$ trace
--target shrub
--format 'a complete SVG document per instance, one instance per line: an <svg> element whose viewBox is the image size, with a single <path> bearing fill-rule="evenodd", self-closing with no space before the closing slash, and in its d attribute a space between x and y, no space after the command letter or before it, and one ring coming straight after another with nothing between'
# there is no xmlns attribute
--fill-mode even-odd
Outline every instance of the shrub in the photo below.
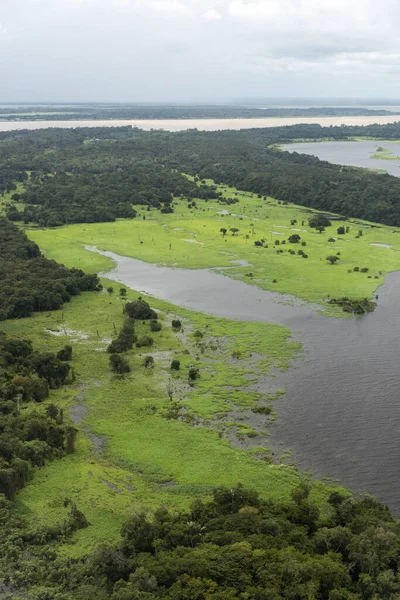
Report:
<svg viewBox="0 0 400 600"><path fill-rule="evenodd" d="M154 366L154 359L152 356L148 355L149 356L146 356L143 363L146 368L153 368Z"/></svg>
<svg viewBox="0 0 400 600"><path fill-rule="evenodd" d="M158 317L156 312L150 308L149 304L140 298L137 301L127 302L124 308L124 313L133 318L140 320L157 320Z"/></svg>
<svg viewBox="0 0 400 600"><path fill-rule="evenodd" d="M360 269L360 272L362 273L366 273L370 270L368 269L370 268L364 267Z"/></svg>
<svg viewBox="0 0 400 600"><path fill-rule="evenodd" d="M232 353L232 358L236 359L240 359L242 356L242 352L239 350L233 350Z"/></svg>
<svg viewBox="0 0 400 600"><path fill-rule="evenodd" d="M301 243L302 246L306 246L306 242L304 241L302 242Z"/></svg>
<svg viewBox="0 0 400 600"><path fill-rule="evenodd" d="M143 336L137 341L136 346L137 347L149 347L153 345L154 343L154 341L152 337L150 336Z"/></svg>
<svg viewBox="0 0 400 600"><path fill-rule="evenodd" d="M193 381L199 378L200 376L199 369L197 368L192 368L190 369L189 370L188 377L189 381Z"/></svg>
<svg viewBox="0 0 400 600"><path fill-rule="evenodd" d="M183 326L182 325L181 321L177 319L173 319L172 322L172 328L175 329L179 329Z"/></svg>
<svg viewBox="0 0 400 600"><path fill-rule="evenodd" d="M175 370L176 371L180 370L180 361L176 359L173 359L171 363L171 370Z"/></svg>
<svg viewBox="0 0 400 600"><path fill-rule="evenodd" d="M292 243L299 243L301 239L300 235L296 234L292 234L288 239L289 242Z"/></svg>
<svg viewBox="0 0 400 600"><path fill-rule="evenodd" d="M160 323L156 320L152 320L150 323L150 330L153 332L157 332L161 331L162 327L161 323Z"/></svg>
<svg viewBox="0 0 400 600"><path fill-rule="evenodd" d="M113 372L117 374L125 374L130 372L131 371L130 366L127 360L123 357L117 354L112 354L109 360L110 366Z"/></svg>
<svg viewBox="0 0 400 600"><path fill-rule="evenodd" d="M360 268L358 267L354 267L353 271L355 272L359 272L360 270Z"/></svg>
<svg viewBox="0 0 400 600"><path fill-rule="evenodd" d="M62 361L68 361L72 359L72 347L69 345L65 345L64 348L57 353L57 358Z"/></svg>

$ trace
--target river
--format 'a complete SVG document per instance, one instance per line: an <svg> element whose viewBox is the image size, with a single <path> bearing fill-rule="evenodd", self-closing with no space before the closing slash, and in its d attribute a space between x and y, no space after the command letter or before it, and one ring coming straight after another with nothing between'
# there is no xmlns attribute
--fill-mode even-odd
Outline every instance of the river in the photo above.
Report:
<svg viewBox="0 0 400 600"><path fill-rule="evenodd" d="M373 116L307 117L269 117L248 119L244 118L230 119L166 119L142 120L138 119L130 120L85 120L47 121L43 120L25 121L0 121L0 131L8 131L25 129L32 130L47 128L105 127L131 126L146 130L159 129L170 131L178 131L196 128L203 131L228 130L236 130L252 128L278 127L303 123L314 124L319 124L323 126L358 125L370 125L375 123L384 124L392 123L400 120L400 114Z"/></svg>
<svg viewBox="0 0 400 600"><path fill-rule="evenodd" d="M319 315L314 306L231 279L215 271L175 269L154 265L108 252L101 252L115 261L115 268L105 276L137 290L187 308L230 319L272 322L291 328L293 338L301 342L304 348L303 357L295 361L294 367L274 378L260 378L260 385L267 392L282 387L286 393L276 406L280 418L271 426L271 440L274 445L291 451L295 463L319 477L333 477L351 489L370 493L389 505L396 515L400 517L400 482L397 478L400 461L400 400L398 396L400 349L398 339L400 328L400 272L389 274L379 292L379 301L376 311L358 318L334 319Z"/></svg>
<svg viewBox="0 0 400 600"><path fill-rule="evenodd" d="M395 176L400 177L400 159L397 160L393 159L371 158L376 153L378 146L391 151L394 156L400 156L400 142L382 141L324 141L322 142L311 142L287 144L283 145L281 149L291 152L303 153L313 155L322 160L337 164L374 169L384 170Z"/></svg>

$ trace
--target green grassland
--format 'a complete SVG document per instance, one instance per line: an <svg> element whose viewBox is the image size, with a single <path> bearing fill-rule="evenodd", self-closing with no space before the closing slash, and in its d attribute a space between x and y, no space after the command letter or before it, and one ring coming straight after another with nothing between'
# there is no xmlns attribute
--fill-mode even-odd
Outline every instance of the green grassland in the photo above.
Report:
<svg viewBox="0 0 400 600"><path fill-rule="evenodd" d="M153 263L194 269L201 268L224 267L225 274L256 285L261 288L294 295L304 300L324 304L328 298L341 296L360 297L372 297L377 287L383 283L385 274L400 268L400 229L353 220L335 221L322 234L310 228L307 221L312 211L296 205L283 205L270 198L266 201L253 195L230 188L220 187L226 197L236 197L240 202L226 207L214 201L196 203L199 208L189 208L185 202L176 200L174 214L162 214L158 211L139 211L138 219L88 225L76 225L50 230L31 229L27 232L50 257L71 266L77 266L90 271L109 270L111 262L84 249L85 244L94 245L101 249ZM297 232L306 245L288 243L287 238ZM328 264L326 256L339 253L340 260L334 265ZM337 235L339 225L350 226L349 232L344 235ZM255 247L254 240L266 239L266 247ZM368 268L368 273L354 272L354 267ZM308 254L307 260L297 254L299 248ZM238 228L238 233L233 236L229 228ZM391 248L376 246L370 244L389 244ZM220 232L221 227L228 230L225 237ZM296 255L289 254L288 248L296 251ZM246 267L234 262L246 261ZM290 222L295 219L298 223L292 226ZM363 236L357 237L361 229ZM221 214L225 209L229 214Z"/></svg>
<svg viewBox="0 0 400 600"><path fill-rule="evenodd" d="M74 299L61 311L39 314L27 319L3 322L1 328L10 335L30 338L39 349L57 351L67 342L73 346L73 365L77 378L74 384L52 392L48 402L56 402L73 416L78 404L81 420L76 452L38 470L31 482L18 495L15 508L29 516L32 523L54 523L63 519L68 509L63 506L65 498L73 499L91 522L90 527L75 534L72 544L64 546L63 551L75 557L87 552L99 541L117 539L121 524L131 512L143 509L150 510L162 504L176 510L187 508L195 496L208 494L217 485L232 486L239 481L260 491L264 496L279 499L289 498L290 491L301 477L291 466L279 464L268 447L268 437L261 432L267 429L269 416L260 415L260 431L255 432L246 422L246 416L254 406L269 405L274 396L279 398L271 378L271 389L261 393L248 389L260 374L272 373L270 369L285 369L299 352L299 345L289 340L290 332L282 327L269 324L233 322L183 310L159 301L150 301L159 312L163 327L161 332L151 334L156 342L152 348L136 348L127 353L133 372L125 378L114 377L109 368L106 346L122 322L122 301L116 294L100 293L86 293ZM315 482L313 494L323 508L329 488ZM201 376L191 388L188 384L187 373L191 366L199 368ZM183 332L173 332L170 321L177 316L183 321ZM173 375L169 367L172 357L181 360L181 370ZM155 358L155 369L145 369L142 359L149 354ZM138 323L137 330L138 337L149 332L149 323ZM239 358L232 358L233 349L241 353ZM168 388L173 389L173 401L168 398ZM127 297L136 297L133 291ZM195 335L200 330L203 336Z"/></svg>

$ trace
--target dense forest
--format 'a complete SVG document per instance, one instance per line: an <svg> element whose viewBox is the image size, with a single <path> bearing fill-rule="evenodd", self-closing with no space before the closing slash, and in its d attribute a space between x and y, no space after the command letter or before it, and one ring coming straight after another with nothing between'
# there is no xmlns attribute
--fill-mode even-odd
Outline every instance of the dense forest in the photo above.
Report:
<svg viewBox="0 0 400 600"><path fill-rule="evenodd" d="M108 104L97 104L47 105L29 105L0 107L0 120L17 120L28 121L37 120L82 120L133 119L167 119L236 118L287 117L322 116L352 116L356 115L367 116L388 115L393 114L389 110L360 107L275 107L269 107L265 108L229 105L184 105L178 106L158 105Z"/></svg>
<svg viewBox="0 0 400 600"><path fill-rule="evenodd" d="M0 217L0 321L5 319L26 317L35 312L59 309L65 302L69 302L72 296L77 295L84 291L91 291L100 289L98 275L88 275L77 269L68 269L64 266L42 256L38 246L34 243L28 240L24 233L14 224L8 220Z"/></svg>
<svg viewBox="0 0 400 600"><path fill-rule="evenodd" d="M333 127L324 128L318 125L299 125L287 127L237 131L201 132L194 130L177 133L158 131L145 132L132 127L67 130L47 130L32 132L9 132L0 136L0 189L12 195L7 214L10 219L52 226L73 222L114 220L119 217L133 217L136 211L131 205L146 205L168 213L173 210L173 197L217 199L218 195L213 187L202 183L199 188L180 173L186 173L204 179L210 179L264 196L268 195L286 202L293 202L312 208L339 213L345 217L356 217L392 225L400 225L400 178L365 170L331 164L308 155L283 152L275 145L284 142L301 139L344 139L365 135L386 139L400 139L400 123L388 125ZM21 201L25 208L19 208Z"/></svg>
<svg viewBox="0 0 400 600"><path fill-rule="evenodd" d="M210 502L196 501L189 512L174 514L163 508L156 511L152 520L140 513L129 518L122 527L120 544L102 545L83 560L71 560L56 554L56 541L67 539L73 531L89 525L84 515L74 506L62 525L37 529L12 512L7 500L0 501L0 570L4 575L3 597L17 599L28 598L44 600L236 600L355 600L380 599L395 600L400 595L399 564L399 530L386 507L369 498L359 500L334 492L329 498L330 516L321 520L318 509L309 496L309 487L304 483L293 490L291 500L283 503L262 500L256 493L239 486L229 490L216 489Z"/></svg>

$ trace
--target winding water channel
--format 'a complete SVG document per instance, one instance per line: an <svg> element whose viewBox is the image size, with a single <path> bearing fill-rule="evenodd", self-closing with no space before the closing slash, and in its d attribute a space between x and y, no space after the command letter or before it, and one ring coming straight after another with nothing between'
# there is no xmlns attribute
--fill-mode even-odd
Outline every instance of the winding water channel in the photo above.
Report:
<svg viewBox="0 0 400 600"><path fill-rule="evenodd" d="M371 493L390 505L396 515L400 517L400 481L398 477L400 462L400 396L399 392L400 338L400 272L389 274L379 292L379 302L375 312L358 318L338 319L324 317L316 312L316 307L272 292L268 292L209 270L190 270L162 267L107 252L100 252L115 261L115 268L105 276L136 290L187 308L231 319L271 322L285 325L291 329L293 338L302 342L304 349L303 356L286 372L260 382L268 392L273 388L282 388L287 392L277 406L280 417L271 429L272 441L285 449L289 448L296 463L303 468L311 469L317 477L333 477L346 486L359 491Z"/></svg>

